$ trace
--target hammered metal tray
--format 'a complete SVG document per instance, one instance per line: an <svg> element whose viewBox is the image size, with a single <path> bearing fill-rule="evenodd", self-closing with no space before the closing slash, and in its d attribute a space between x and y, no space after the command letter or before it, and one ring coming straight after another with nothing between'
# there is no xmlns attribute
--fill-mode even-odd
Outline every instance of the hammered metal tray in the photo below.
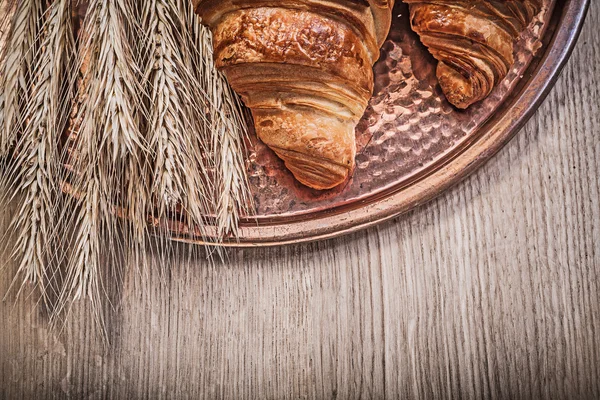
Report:
<svg viewBox="0 0 600 400"><path fill-rule="evenodd" d="M381 60L375 65L376 79L375 94L367 111L357 130L358 153L356 170L353 179L346 186L327 192L310 190L297 182L273 153L252 135L250 144L251 152L248 169L256 207L256 215L242 219L240 240L225 242L225 246L264 246L303 242L329 238L361 229L395 217L435 197L464 178L488 160L516 134L537 108L551 88L576 43L590 0L547 0L543 11L516 46L516 63L509 75L487 100L465 111L458 111L445 100L435 76L435 61L421 44L417 35L410 30L407 6L400 2L396 5L392 30L382 50ZM177 240L199 242L191 239L185 227L174 223L171 227Z"/></svg>

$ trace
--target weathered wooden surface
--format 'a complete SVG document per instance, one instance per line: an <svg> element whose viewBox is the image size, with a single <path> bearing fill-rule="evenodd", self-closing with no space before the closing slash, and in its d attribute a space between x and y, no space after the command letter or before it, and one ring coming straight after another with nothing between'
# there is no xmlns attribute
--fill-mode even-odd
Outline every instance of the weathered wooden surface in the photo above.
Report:
<svg viewBox="0 0 600 400"><path fill-rule="evenodd" d="M87 304L76 304L61 336L48 331L44 312L34 306L35 298L9 298L0 305L0 399L88 398L123 399L148 398L313 398L600 399L600 60L600 3L594 1L580 44L561 79L534 119L506 149L471 178L436 201L391 223L352 236L317 244L266 250L231 251L228 264L212 266L200 260L174 269L161 282L157 260L147 280L140 281L133 272L128 275L120 301L107 311L111 347L105 350L95 336ZM0 293L6 293L13 272L10 268L0 275Z"/></svg>

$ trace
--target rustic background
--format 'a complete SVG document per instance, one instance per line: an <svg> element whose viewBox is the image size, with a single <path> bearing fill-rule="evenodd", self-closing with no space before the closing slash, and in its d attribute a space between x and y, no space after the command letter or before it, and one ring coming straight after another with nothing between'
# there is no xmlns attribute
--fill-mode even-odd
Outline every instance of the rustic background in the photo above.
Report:
<svg viewBox="0 0 600 400"><path fill-rule="evenodd" d="M113 399L162 398L395 398L600 399L600 66L600 2L593 1L584 33L565 72L541 109L516 139L484 168L436 201L383 226L340 239L315 244L271 249L230 251L227 264L211 266L200 257L180 265L161 278L158 259L147 277L140 278L132 267L123 287L110 287L114 306L106 311L111 347L105 348L94 333L88 303L76 303L61 335L48 330L46 314L33 296L17 298L12 292L0 306L0 399L34 398ZM10 265L0 276L0 293L6 293L15 267Z"/></svg>

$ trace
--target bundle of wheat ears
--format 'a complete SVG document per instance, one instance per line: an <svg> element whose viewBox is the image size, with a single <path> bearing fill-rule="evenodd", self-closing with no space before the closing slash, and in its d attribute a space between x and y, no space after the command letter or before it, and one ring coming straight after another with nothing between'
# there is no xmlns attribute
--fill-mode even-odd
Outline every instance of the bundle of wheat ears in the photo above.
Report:
<svg viewBox="0 0 600 400"><path fill-rule="evenodd" d="M190 0L0 0L0 208L7 211L16 201L17 211L1 242L19 266L16 282L36 285L44 301L57 300L53 308L58 315L74 298L89 297L95 304L100 301L102 257L144 257L149 237L170 235L165 221L181 218L191 235L202 235L206 241L237 237L239 216L250 214L251 205L246 175L244 142L247 126L239 100L213 65L211 35L194 14Z"/></svg>

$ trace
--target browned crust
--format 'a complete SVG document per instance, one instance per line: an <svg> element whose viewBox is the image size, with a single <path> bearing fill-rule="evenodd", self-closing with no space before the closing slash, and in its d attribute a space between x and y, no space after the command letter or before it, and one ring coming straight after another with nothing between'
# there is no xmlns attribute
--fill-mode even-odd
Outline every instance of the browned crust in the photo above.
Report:
<svg viewBox="0 0 600 400"><path fill-rule="evenodd" d="M302 0L294 1L282 0L277 2L260 0L204 0L196 3L196 10L213 31L216 65L224 72L233 88L241 95L245 103L252 111L258 137L273 149L300 182L315 189L330 189L345 182L354 169L356 147L354 131L367 106L373 90L373 65L379 56L379 42L378 27L390 25L392 3L385 0L373 0L374 7L362 0Z"/></svg>
<svg viewBox="0 0 600 400"><path fill-rule="evenodd" d="M240 64L255 63L280 63L311 67L336 76L354 89L371 91L373 82L372 65L374 61L361 40L347 25L311 12L276 8L255 8L232 12L226 15L214 30L215 56L217 67L222 68Z"/></svg>

